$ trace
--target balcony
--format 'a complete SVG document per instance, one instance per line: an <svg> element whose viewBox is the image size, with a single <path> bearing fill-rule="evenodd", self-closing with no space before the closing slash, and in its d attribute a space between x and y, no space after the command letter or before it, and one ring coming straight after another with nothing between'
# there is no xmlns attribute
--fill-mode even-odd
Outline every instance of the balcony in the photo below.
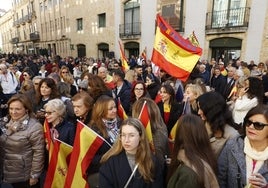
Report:
<svg viewBox="0 0 268 188"><path fill-rule="evenodd" d="M30 39L31 41L35 41L40 40L40 37L39 32L32 32L34 33L30 33Z"/></svg>
<svg viewBox="0 0 268 188"><path fill-rule="evenodd" d="M19 43L19 37L15 37L11 39L10 42L11 44L15 44Z"/></svg>
<svg viewBox="0 0 268 188"><path fill-rule="evenodd" d="M139 22L133 22L135 23L121 24L119 26L119 32L120 38L136 38L140 37L141 33L141 23Z"/></svg>
<svg viewBox="0 0 268 188"><path fill-rule="evenodd" d="M206 34L227 33L231 33L246 32L246 31L248 27L250 13L250 9L251 8L247 7L246 8L242 8L232 9L221 11L208 12L206 18Z"/></svg>

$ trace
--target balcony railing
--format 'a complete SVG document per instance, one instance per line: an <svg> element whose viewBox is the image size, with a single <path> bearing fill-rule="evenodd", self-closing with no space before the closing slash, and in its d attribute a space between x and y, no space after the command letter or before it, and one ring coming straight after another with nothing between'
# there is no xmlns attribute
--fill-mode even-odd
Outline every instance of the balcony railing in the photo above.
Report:
<svg viewBox="0 0 268 188"><path fill-rule="evenodd" d="M30 33L30 40L33 41L40 40L40 37L39 32L32 32L34 33Z"/></svg>
<svg viewBox="0 0 268 188"><path fill-rule="evenodd" d="M31 21L35 16L35 11L32 12L20 18L13 22L13 26L19 27L21 24L25 24L27 22L31 22Z"/></svg>
<svg viewBox="0 0 268 188"><path fill-rule="evenodd" d="M135 23L120 24L119 29L119 33L120 37L136 36L141 35L141 23L139 22L133 22Z"/></svg>
<svg viewBox="0 0 268 188"><path fill-rule="evenodd" d="M19 43L19 37L15 37L10 40L10 41L12 44L16 44Z"/></svg>
<svg viewBox="0 0 268 188"><path fill-rule="evenodd" d="M225 29L239 27L239 28L244 27L248 27L250 12L250 8L248 7L244 7L246 8L229 9L229 10L220 11L208 12L206 18L206 30L217 29Z"/></svg>

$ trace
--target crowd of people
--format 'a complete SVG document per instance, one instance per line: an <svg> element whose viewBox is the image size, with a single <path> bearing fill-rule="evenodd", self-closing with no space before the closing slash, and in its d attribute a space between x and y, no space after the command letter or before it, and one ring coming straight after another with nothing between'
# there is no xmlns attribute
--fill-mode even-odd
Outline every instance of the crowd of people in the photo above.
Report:
<svg viewBox="0 0 268 188"><path fill-rule="evenodd" d="M72 146L74 144L77 120L78 119L106 140L96 153L87 169L86 180L91 187L114 188L132 187L173 188L177 187L194 188L229 188L233 187L244 188L268 188L268 182L268 62L255 64L253 60L249 63L237 60L226 63L221 60L203 60L198 63L190 75L188 81L183 83L178 79L173 77L147 60L140 58L130 57L130 70L123 71L121 63L115 59L94 60L93 58L51 57L32 55L2 54L0 58L0 169L0 184L5 187L9 185L15 188L43 187L48 167L48 146L45 140L43 126L44 122L48 123L52 137ZM141 112L145 103L147 104L154 149L152 150L144 126L140 120ZM118 114L119 103L129 117L122 120Z"/></svg>

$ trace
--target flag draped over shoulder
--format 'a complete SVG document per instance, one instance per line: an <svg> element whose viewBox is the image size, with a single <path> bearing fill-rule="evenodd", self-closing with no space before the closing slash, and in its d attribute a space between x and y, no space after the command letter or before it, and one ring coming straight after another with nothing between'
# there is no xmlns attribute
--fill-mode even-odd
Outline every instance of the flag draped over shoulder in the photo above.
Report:
<svg viewBox="0 0 268 188"><path fill-rule="evenodd" d="M118 102L117 106L118 108L117 113L119 117L123 120L127 119L128 117L121 103L120 98L118 98Z"/></svg>
<svg viewBox="0 0 268 188"><path fill-rule="evenodd" d="M199 59L202 54L202 49L191 44L190 40L185 39L181 36L168 24L166 22L160 15L157 15L157 26L152 57L152 62L159 66L162 69L172 76L181 80L186 81Z"/></svg>
<svg viewBox="0 0 268 188"><path fill-rule="evenodd" d="M76 133L73 150L70 160L67 176L64 187L66 188L77 187L82 188L89 187L86 180L86 171L96 153L103 143L104 139L101 137L91 129L82 123L83 122L78 121L77 126Z"/></svg>
<svg viewBox="0 0 268 188"><path fill-rule="evenodd" d="M118 41L120 49L120 57L122 64L123 71L125 72L129 70L129 67L128 62L123 49L122 45L120 41Z"/></svg>
<svg viewBox="0 0 268 188"><path fill-rule="evenodd" d="M188 97L184 104L182 115L182 116L186 114L190 114L191 113L191 109L189 100ZM171 130L169 137L169 139L173 141L174 139L175 141L176 131L176 130L178 126L178 120ZM181 118L180 116L179 118Z"/></svg>
<svg viewBox="0 0 268 188"><path fill-rule="evenodd" d="M155 150L153 142L153 138L152 133L150 120L149 115L149 113L146 101L145 101L142 108L140 113L139 118L145 128L146 133L150 146L151 150L154 152Z"/></svg>
<svg viewBox="0 0 268 188"><path fill-rule="evenodd" d="M52 187L63 188L64 186L65 181L68 169L68 165L69 163L70 157L72 150L73 147L55 138L53 150L46 175L46 177L44 187Z"/></svg>

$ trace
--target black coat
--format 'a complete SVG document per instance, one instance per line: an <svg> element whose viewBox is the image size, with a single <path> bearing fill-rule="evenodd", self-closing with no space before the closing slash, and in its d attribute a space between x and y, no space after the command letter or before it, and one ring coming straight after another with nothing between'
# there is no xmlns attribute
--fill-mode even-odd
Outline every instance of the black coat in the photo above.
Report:
<svg viewBox="0 0 268 188"><path fill-rule="evenodd" d="M183 110L183 105L180 103L175 102L171 104L170 114L168 122L166 124L168 131L168 135L169 135L173 127L179 118L182 114ZM157 103L158 106L162 117L164 121L164 104L161 100L159 103Z"/></svg>
<svg viewBox="0 0 268 188"><path fill-rule="evenodd" d="M126 113L128 114L130 110L131 93L131 91L132 85L126 80L125 79L121 89L117 95L117 89L116 87L113 91L115 95L116 104L118 104L118 98L120 98L121 105L122 105Z"/></svg>
<svg viewBox="0 0 268 188"><path fill-rule="evenodd" d="M64 121L62 122L55 127L55 128L58 132L59 133L59 137L58 139L72 146L73 146L75 135L76 130L76 126L73 124L67 121Z"/></svg>
<svg viewBox="0 0 268 188"><path fill-rule="evenodd" d="M128 162L127 157L124 150L120 154L111 157L104 163L102 165L99 172L99 187L108 188L123 188L131 175L132 171ZM160 188L164 187L164 179L163 168L158 162L156 158L154 157L155 172L154 175L154 182L150 183L146 183L141 176L138 171L138 168L135 174L132 178L128 186L126 187L131 188Z"/></svg>

